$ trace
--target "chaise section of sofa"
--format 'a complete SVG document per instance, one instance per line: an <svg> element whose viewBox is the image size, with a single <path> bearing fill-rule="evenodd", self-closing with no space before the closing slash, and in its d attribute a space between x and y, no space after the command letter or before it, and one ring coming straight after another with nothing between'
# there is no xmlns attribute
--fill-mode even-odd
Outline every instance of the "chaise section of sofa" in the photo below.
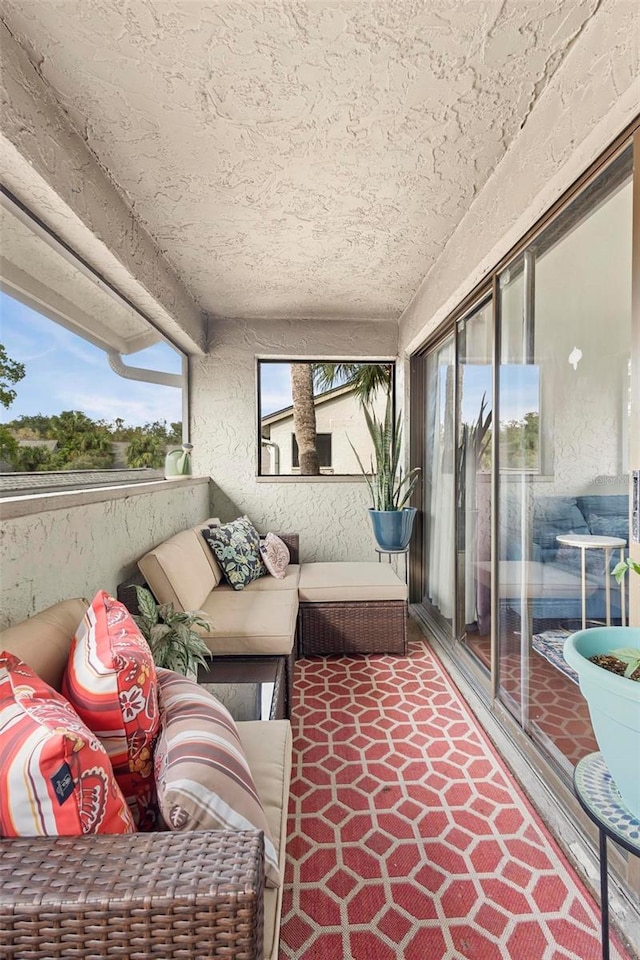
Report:
<svg viewBox="0 0 640 960"><path fill-rule="evenodd" d="M140 960L153 956L174 960L198 960L206 956L223 956L235 960L277 960L283 888L264 888L264 839L258 831L197 831L73 837L0 838L0 955L7 958L29 957L35 960L72 956L80 960L111 955ZM289 721L238 722L240 736L284 874L287 812L292 749ZM0 648L20 657L54 688L59 690L72 637L87 607L86 600L63 601L0 634Z"/></svg>

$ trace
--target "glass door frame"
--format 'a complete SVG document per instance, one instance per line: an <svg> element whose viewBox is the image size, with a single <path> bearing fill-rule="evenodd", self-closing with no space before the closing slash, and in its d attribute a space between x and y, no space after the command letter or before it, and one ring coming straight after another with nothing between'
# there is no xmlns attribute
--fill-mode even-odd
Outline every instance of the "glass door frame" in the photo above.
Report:
<svg viewBox="0 0 640 960"><path fill-rule="evenodd" d="M455 553L454 563L455 575L452 624L431 607L428 613L422 600L426 573L424 539L428 527L424 519L423 483L415 489L411 503L418 508L416 531L411 543L409 586L411 602L416 603L415 612L436 634L440 642L463 662L477 689L483 691L485 698L493 699L498 682L494 674L498 661L496 624L494 544L495 540L494 521L495 510L492 510L490 538L491 574L491 621L490 644L491 669L486 669L467 649L460 634L464 632L464 623L460 624L460 587L457 551L459 532L458 508L454 506L453 546ZM472 293L449 318L447 322L422 350L412 356L410 362L411 392L413 414L410 420L410 465L424 468L426 461L426 402L427 396L426 357L438 350L449 338L453 337L454 359L453 384L454 406L454 445L457 471L459 446L459 351L460 325L485 306L491 305L493 332L491 397L494 422L496 414L497 381L496 374L496 331L497 327L496 304L497 281L493 278ZM495 446L492 439L493 450L490 495L493 501L496 472L494 464Z"/></svg>

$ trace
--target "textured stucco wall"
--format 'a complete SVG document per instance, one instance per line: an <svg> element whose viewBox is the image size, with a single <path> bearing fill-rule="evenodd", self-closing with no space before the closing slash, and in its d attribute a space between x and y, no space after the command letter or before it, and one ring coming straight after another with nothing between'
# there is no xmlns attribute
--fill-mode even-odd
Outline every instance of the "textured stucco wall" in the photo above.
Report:
<svg viewBox="0 0 640 960"><path fill-rule="evenodd" d="M260 530L299 531L301 539L301 556L305 560L377 559L366 510L369 505L368 492L364 480L292 479L276 481L256 479L257 437L256 386L256 358L353 359L385 359L396 356L397 328L395 322L274 321L260 325L244 321L216 321L212 331L212 344L209 356L193 359L191 372L192 428L195 472L213 477L212 512L225 520L246 512Z"/></svg>
<svg viewBox="0 0 640 960"><path fill-rule="evenodd" d="M203 315L152 238L145 230L82 137L72 126L66 113L5 25L0 21L0 44L2 51L2 68L0 88L4 129L0 133L0 166L3 184L73 249L78 252L180 347L189 352L202 350L205 337Z"/></svg>
<svg viewBox="0 0 640 960"><path fill-rule="evenodd" d="M115 594L118 584L135 569L136 562L144 552L174 533L209 516L209 483L196 482L188 486L167 484L160 491L37 513L3 521L0 536L1 599L0 628L19 621L60 600L78 596L90 598L101 588Z"/></svg>
<svg viewBox="0 0 640 960"><path fill-rule="evenodd" d="M640 45L637 38L640 27L640 7L635 0L604 0L601 15L585 29L535 105L518 137L514 140L495 171L460 222L432 269L427 273L414 300L400 319L400 349L410 352L418 347L491 269L638 113L640 98Z"/></svg>

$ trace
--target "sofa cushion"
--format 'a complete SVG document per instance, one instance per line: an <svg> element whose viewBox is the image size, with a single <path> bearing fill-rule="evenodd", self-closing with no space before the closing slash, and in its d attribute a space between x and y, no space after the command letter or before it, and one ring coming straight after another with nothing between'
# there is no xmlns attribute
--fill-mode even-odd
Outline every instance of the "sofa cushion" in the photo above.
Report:
<svg viewBox="0 0 640 960"><path fill-rule="evenodd" d="M238 723L237 727L243 747L267 820L271 836L278 854L281 875L284 873L286 851L288 802L292 757L292 736L289 720L275 721L247 721ZM264 960L277 960L283 888L265 888Z"/></svg>
<svg viewBox="0 0 640 960"><path fill-rule="evenodd" d="M586 496L577 498L578 505L585 516L589 531L592 535L618 537L628 542L629 534L629 499L627 495L602 495L598 496Z"/></svg>
<svg viewBox="0 0 640 960"><path fill-rule="evenodd" d="M219 526L221 521L217 518L210 518L191 528L195 532L199 544L208 563L211 568L216 584L220 584L223 579L223 574L215 556L211 550L203 534L203 530Z"/></svg>
<svg viewBox="0 0 640 960"><path fill-rule="evenodd" d="M214 572L203 551L200 541L201 534L194 528L176 534L147 553L138 563L139 569L159 603L173 603L175 610L200 610L203 601L217 584Z"/></svg>
<svg viewBox="0 0 640 960"><path fill-rule="evenodd" d="M297 591L299 582L300 572L300 566L296 564L289 564L284 579L278 579L272 576L265 576L251 582L244 588L243 593L283 591L291 590ZM221 583L216 591L227 592L234 590L228 583Z"/></svg>
<svg viewBox="0 0 640 960"><path fill-rule="evenodd" d="M161 725L154 762L159 807L166 823L172 830L255 829L264 831L266 879L274 887L281 883L278 852L271 837L269 825L233 719L225 706L196 682L173 672L159 668L158 678Z"/></svg>
<svg viewBox="0 0 640 960"><path fill-rule="evenodd" d="M215 628L210 635L202 634L213 655L288 655L292 651L295 634L298 606L298 594L296 590L235 591L219 587L210 594L203 604L202 610Z"/></svg>
<svg viewBox="0 0 640 960"><path fill-rule="evenodd" d="M11 652L23 660L37 673L40 678L55 689L59 690L66 666L71 640L87 609L88 601L78 598L63 601L55 604L14 626L8 628L0 633L0 650Z"/></svg>
<svg viewBox="0 0 640 960"><path fill-rule="evenodd" d="M408 595L407 584L398 577L389 563L340 561L342 562L320 562L302 563L300 572L299 593L299 602L333 602L379 600L405 600Z"/></svg>
<svg viewBox="0 0 640 960"><path fill-rule="evenodd" d="M249 583L265 575L267 571L260 554L258 534L248 517L244 516L229 523L214 527L202 529L203 535L221 567L226 580L235 590L240 591Z"/></svg>
<svg viewBox="0 0 640 960"><path fill-rule="evenodd" d="M62 683L62 692L83 720L102 742L113 766L114 772L139 828L150 829L155 824L155 796L152 765L152 756L159 725L156 672L149 646L125 606L101 590L93 600L72 640L67 667Z"/></svg>
<svg viewBox="0 0 640 960"><path fill-rule="evenodd" d="M125 799L117 784L109 759L98 738L87 727L65 699L38 676L25 662L4 651L0 656L0 784L0 835L5 837L26 836L77 836L100 833L134 833L133 820Z"/></svg>
<svg viewBox="0 0 640 960"><path fill-rule="evenodd" d="M578 506L576 497L562 496L550 496L536 499L534 504L533 525L533 541L541 548L541 561L554 560L559 546L556 538L558 534L588 534L589 530L584 516Z"/></svg>
<svg viewBox="0 0 640 960"><path fill-rule="evenodd" d="M290 553L288 548L284 542L274 533L268 532L265 537L260 539L259 549L264 563L269 573L276 579L281 580L285 578L288 566L290 562Z"/></svg>

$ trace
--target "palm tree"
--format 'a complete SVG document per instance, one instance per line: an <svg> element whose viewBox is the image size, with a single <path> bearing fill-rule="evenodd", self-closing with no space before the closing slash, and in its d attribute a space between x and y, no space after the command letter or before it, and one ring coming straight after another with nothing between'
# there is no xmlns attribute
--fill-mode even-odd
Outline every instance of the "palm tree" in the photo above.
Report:
<svg viewBox="0 0 640 960"><path fill-rule="evenodd" d="M313 372L314 384L322 392L337 386L350 386L363 406L370 404L373 396L380 388L388 393L391 387L391 378L392 364L376 363L342 362L336 363L324 362L313 364Z"/></svg>
<svg viewBox="0 0 640 960"><path fill-rule="evenodd" d="M290 364L293 410L294 430L298 446L300 470L301 475L319 475L320 471L316 442L316 422L314 396L313 371L312 363L294 363Z"/></svg>

